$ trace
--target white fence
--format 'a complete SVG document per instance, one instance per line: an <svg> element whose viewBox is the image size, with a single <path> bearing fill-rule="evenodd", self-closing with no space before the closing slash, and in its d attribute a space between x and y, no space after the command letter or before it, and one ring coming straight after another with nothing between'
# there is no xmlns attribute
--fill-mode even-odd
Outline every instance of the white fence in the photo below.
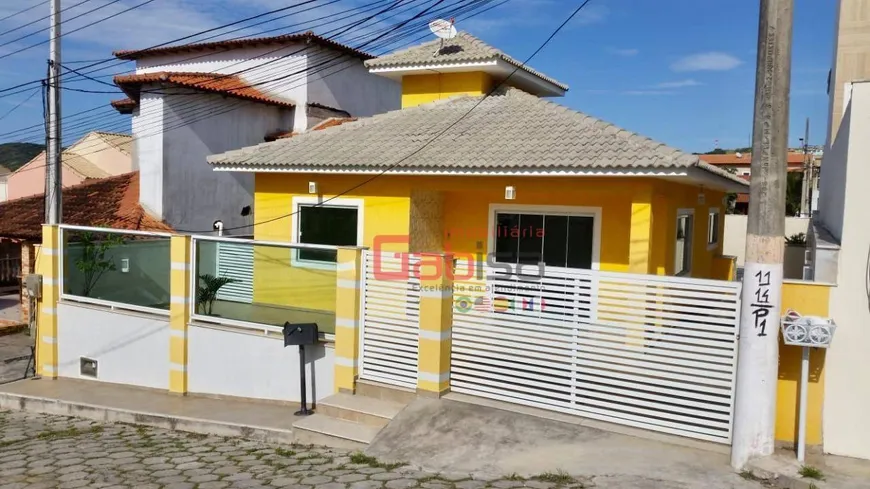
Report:
<svg viewBox="0 0 870 489"><path fill-rule="evenodd" d="M361 353L360 378L408 388L416 388L418 364L419 309L420 297L419 280L413 272L415 265L420 259L414 255L367 251L363 252L364 273L361 287L363 292L361 304L363 323L361 330Z"/></svg>
<svg viewBox="0 0 870 489"><path fill-rule="evenodd" d="M451 390L685 436L725 443L730 442L739 313L740 283L548 268L543 277L518 277L501 269L485 267L483 280L457 281L453 296L457 304L452 331ZM458 267L457 274L462 276L468 265Z"/></svg>

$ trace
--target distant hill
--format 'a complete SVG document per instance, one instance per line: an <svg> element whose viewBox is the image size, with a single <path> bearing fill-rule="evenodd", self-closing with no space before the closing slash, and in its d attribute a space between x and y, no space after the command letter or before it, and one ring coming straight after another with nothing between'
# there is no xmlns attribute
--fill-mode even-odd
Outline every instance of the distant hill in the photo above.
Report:
<svg viewBox="0 0 870 489"><path fill-rule="evenodd" d="M3 166L13 171L24 165L43 150L44 146L42 145L30 143L19 143L6 143L0 144L0 166Z"/></svg>

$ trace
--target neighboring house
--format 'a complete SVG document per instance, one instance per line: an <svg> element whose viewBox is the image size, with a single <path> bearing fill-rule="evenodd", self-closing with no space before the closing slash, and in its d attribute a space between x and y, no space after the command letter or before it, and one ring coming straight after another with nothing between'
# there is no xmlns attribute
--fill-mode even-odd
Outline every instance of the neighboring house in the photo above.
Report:
<svg viewBox="0 0 870 489"><path fill-rule="evenodd" d="M127 230L170 231L170 227L146 212L138 203L139 185L139 172L131 172L116 176L111 176L65 188L63 192L62 222L73 225L114 228ZM45 210L44 193L0 203L0 244L15 246L17 253L21 258L21 277L35 272L36 250L33 246L41 244ZM26 321L30 308L22 293L22 321Z"/></svg>
<svg viewBox="0 0 870 489"><path fill-rule="evenodd" d="M8 177L12 172L7 168L1 165L0 166L0 202L7 200L7 183Z"/></svg>
<svg viewBox="0 0 870 489"><path fill-rule="evenodd" d="M115 82L129 97L111 103L118 111L132 115L132 132L137 143L133 165L140 171L142 180L140 202L146 209L178 229L208 231L216 221L222 221L229 234L250 234L250 229L231 229L250 224L255 218L250 211L253 204L253 175L214 173L206 162L206 156L260 143L286 135L303 132L321 121L333 117L364 117L398 108L400 103L399 84L367 72L363 64L371 55L308 32L301 34L171 46L114 53L119 59L136 61L135 73L116 77Z"/></svg>
<svg viewBox="0 0 870 489"><path fill-rule="evenodd" d="M727 154L712 154L698 155L701 159L710 164L726 170L749 181L751 177L751 163L752 157L751 153L729 153ZM805 173L805 161L809 162L813 169L814 181L813 187L814 201L818 193L818 162L815 155L811 154L805 156L803 152L787 152L787 172ZM734 205L734 211L738 214L748 214L749 193L738 193Z"/></svg>
<svg viewBox="0 0 870 489"><path fill-rule="evenodd" d="M119 175L133 171L132 156L132 138L128 135L94 131L88 134L62 152L62 183L64 188L75 186L89 180ZM12 200L45 193L46 156L44 150L29 162L8 176L7 185L8 200Z"/></svg>
<svg viewBox="0 0 870 489"><path fill-rule="evenodd" d="M838 0L837 5L833 62L831 69L828 74L827 92L829 97L829 107L826 149L831 146L839 131L839 127L850 98L851 82L870 78L870 42L868 42L868 11L870 11L870 0Z"/></svg>
<svg viewBox="0 0 870 489"><path fill-rule="evenodd" d="M255 180L256 240L359 246L414 252L498 253L500 261L637 273L731 279L732 260L720 257L725 193L747 191L747 182L694 156L544 99L564 93L568 87L522 64L464 32L433 56L439 45L435 41L366 62L369 71L401 81L403 109L208 158L217 173L255 175ZM288 259L280 249L254 259L252 302L294 305L295 301L310 301L312 292L303 290L312 279L335 267L330 258ZM507 235L498 229L544 229L550 234L527 238ZM292 273L277 276L271 272L275 262L292 266ZM517 70L504 86L482 101L483 96Z"/></svg>

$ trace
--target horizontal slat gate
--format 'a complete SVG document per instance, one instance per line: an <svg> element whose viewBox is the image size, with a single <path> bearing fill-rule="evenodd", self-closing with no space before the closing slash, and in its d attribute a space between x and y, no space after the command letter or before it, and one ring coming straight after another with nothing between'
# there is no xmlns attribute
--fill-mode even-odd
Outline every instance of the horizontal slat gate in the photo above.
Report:
<svg viewBox="0 0 870 489"><path fill-rule="evenodd" d="M412 271L419 258L413 255L367 251L364 254L364 271L362 284L363 296L362 300L361 357L360 378L414 389L417 383L420 286L419 280Z"/></svg>
<svg viewBox="0 0 870 489"><path fill-rule="evenodd" d="M223 300L247 303L251 303L253 296L253 269L254 247L249 245L226 243L217 243L217 276L231 278L236 281L224 285L219 290L216 296L218 300Z"/></svg>
<svg viewBox="0 0 870 489"><path fill-rule="evenodd" d="M467 263L457 266L451 373L451 390L721 443L730 443L739 310L740 284L732 282L547 268L544 277L527 277L523 281L501 269L486 267L481 280L459 280L467 274Z"/></svg>

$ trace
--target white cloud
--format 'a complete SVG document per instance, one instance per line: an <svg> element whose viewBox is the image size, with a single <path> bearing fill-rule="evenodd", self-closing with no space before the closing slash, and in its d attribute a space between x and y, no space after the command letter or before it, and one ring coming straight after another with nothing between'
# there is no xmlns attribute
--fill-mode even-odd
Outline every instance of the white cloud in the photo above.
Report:
<svg viewBox="0 0 870 489"><path fill-rule="evenodd" d="M639 49L633 48L626 48L622 49L618 48L610 48L610 52L616 55L621 56L628 57L635 56L639 54Z"/></svg>
<svg viewBox="0 0 870 489"><path fill-rule="evenodd" d="M671 69L677 72L700 71L725 71L733 69L742 64L742 61L734 56L723 52L706 52L686 56L678 60L671 64Z"/></svg>
<svg viewBox="0 0 870 489"><path fill-rule="evenodd" d="M669 89L689 87L702 85L703 84L693 79L686 79L682 80L668 82L664 82L656 84L651 88L658 89Z"/></svg>

